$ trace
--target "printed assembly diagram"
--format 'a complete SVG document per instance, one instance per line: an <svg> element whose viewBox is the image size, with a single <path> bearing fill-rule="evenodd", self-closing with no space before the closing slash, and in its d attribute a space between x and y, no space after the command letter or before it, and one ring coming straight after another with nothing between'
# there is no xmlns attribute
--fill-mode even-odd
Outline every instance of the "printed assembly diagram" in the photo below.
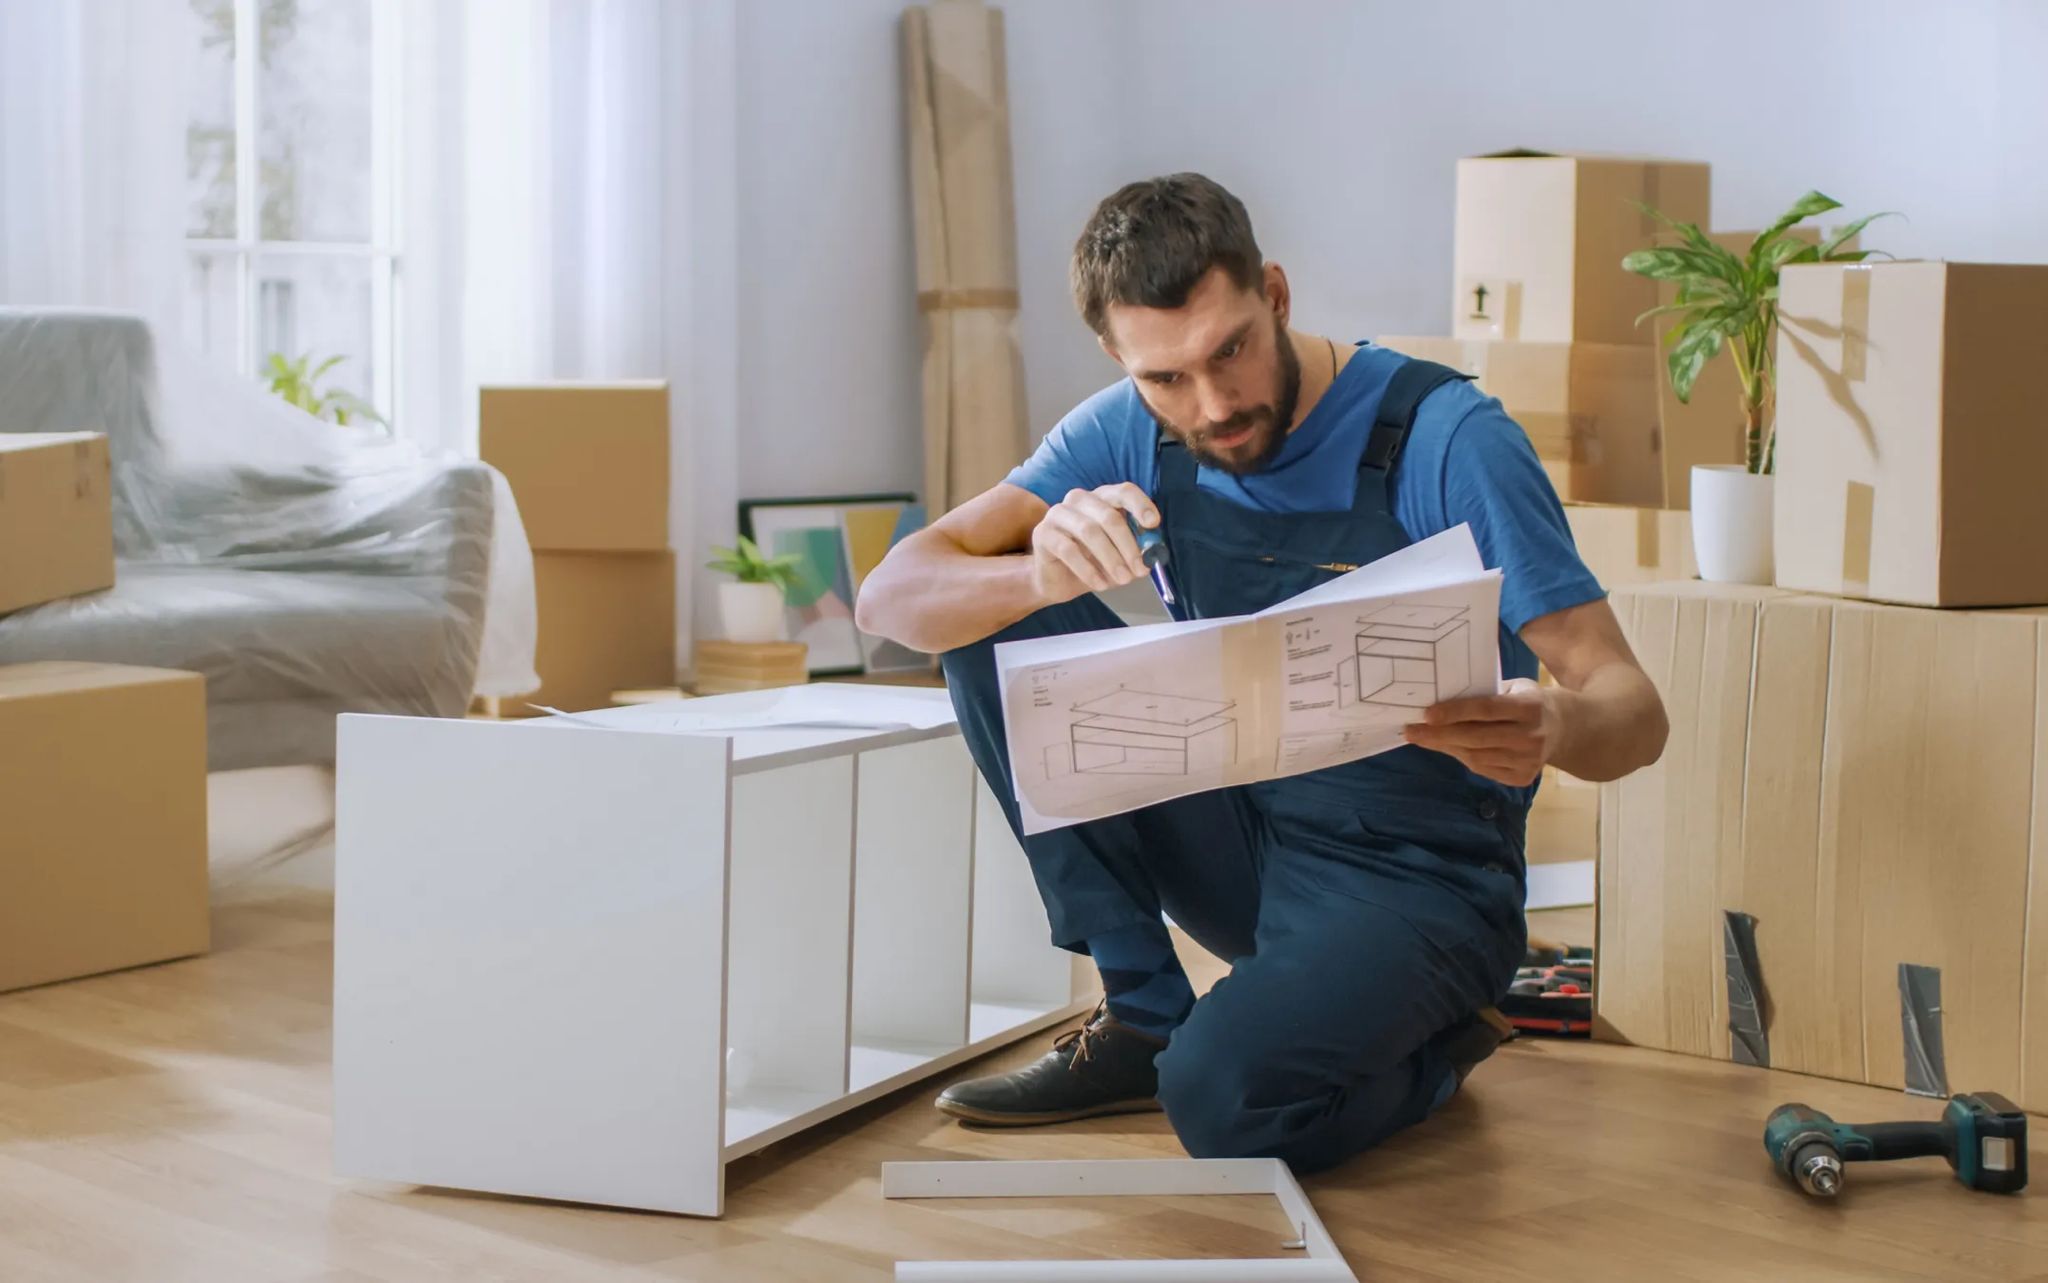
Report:
<svg viewBox="0 0 2048 1283"><path fill-rule="evenodd" d="M1350 653L1340 661L1337 672L1339 708L1356 715L1372 714L1389 707L1422 709L1465 690L1468 683L1471 659L1471 632L1466 610L1457 607L1405 603L1389 605L1361 618Z"/></svg>
<svg viewBox="0 0 2048 1283"><path fill-rule="evenodd" d="M1047 778L1068 774L1183 776L1221 770L1235 763L1237 756L1237 726L1230 702L1121 687L1105 695L1072 706L1067 741L1045 748Z"/></svg>
<svg viewBox="0 0 2048 1283"><path fill-rule="evenodd" d="M1001 642L994 648L1004 695L1004 729L1020 830L1027 834L1136 809L1175 797L1315 770L1401 747L1404 726L1444 699L1498 688L1497 633L1500 572L1485 568L1469 529L1458 526L1251 615L1206 618Z"/></svg>

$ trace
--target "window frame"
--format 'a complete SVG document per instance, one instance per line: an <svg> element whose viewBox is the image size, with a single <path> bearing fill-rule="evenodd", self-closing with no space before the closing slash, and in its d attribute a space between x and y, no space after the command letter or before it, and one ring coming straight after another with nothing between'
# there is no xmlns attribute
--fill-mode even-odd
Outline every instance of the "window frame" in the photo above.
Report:
<svg viewBox="0 0 2048 1283"><path fill-rule="evenodd" d="M371 385L365 397L395 429L404 383L397 356L402 349L402 248L399 125L403 112L399 0L367 0L370 16L370 233L368 241L306 241L267 239L260 235L260 0L231 0L234 15L235 235L230 237L183 236L188 264L225 261L234 273L234 365L242 375L261 377L264 354L258 351L258 261L271 256L323 256L366 261L369 275Z"/></svg>

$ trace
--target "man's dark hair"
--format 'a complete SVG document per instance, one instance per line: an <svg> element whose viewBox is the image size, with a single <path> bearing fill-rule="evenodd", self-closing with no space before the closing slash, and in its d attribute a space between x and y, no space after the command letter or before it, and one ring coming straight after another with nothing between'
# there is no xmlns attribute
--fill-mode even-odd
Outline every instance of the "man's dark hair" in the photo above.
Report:
<svg viewBox="0 0 2048 1283"><path fill-rule="evenodd" d="M1201 174L1181 173L1131 183L1100 202L1075 245L1070 277L1076 304L1089 327L1099 335L1107 335L1107 308L1112 304L1172 309L1184 306L1191 290L1212 268L1221 267L1241 289L1256 289L1261 280L1263 261L1244 205L1225 188Z"/></svg>

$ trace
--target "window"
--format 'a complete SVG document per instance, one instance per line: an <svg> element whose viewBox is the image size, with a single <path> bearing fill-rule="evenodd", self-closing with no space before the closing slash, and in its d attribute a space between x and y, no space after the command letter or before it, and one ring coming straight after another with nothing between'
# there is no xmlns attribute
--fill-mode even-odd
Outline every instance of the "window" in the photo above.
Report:
<svg viewBox="0 0 2048 1283"><path fill-rule="evenodd" d="M211 356L249 375L264 374L274 353L291 360L310 355L313 366L340 356L319 386L360 396L388 420L397 401L398 230L396 226L397 20L394 0L189 0L198 58L188 109L186 333Z"/></svg>

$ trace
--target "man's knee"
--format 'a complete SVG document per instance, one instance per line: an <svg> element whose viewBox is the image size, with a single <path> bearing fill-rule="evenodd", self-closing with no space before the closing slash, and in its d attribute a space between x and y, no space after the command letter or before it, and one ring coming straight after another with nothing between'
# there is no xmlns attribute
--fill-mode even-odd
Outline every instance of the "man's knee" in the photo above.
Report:
<svg viewBox="0 0 2048 1283"><path fill-rule="evenodd" d="M1271 1053L1248 1040L1210 1038L1200 1025L1184 1025L1157 1059L1158 1097L1184 1148L1194 1158L1288 1157L1282 1150L1287 1129L1280 1120L1312 1095L1300 1082L1292 1083Z"/></svg>
<svg viewBox="0 0 2048 1283"><path fill-rule="evenodd" d="M1198 1027L1193 1038L1184 1038L1191 1026L1183 1026L1158 1058L1158 1097L1184 1148L1194 1158L1274 1157L1305 1173L1332 1167L1405 1128L1406 1093L1398 1089L1399 1073L1343 1084L1289 1065L1279 1051L1254 1039L1208 1037Z"/></svg>

